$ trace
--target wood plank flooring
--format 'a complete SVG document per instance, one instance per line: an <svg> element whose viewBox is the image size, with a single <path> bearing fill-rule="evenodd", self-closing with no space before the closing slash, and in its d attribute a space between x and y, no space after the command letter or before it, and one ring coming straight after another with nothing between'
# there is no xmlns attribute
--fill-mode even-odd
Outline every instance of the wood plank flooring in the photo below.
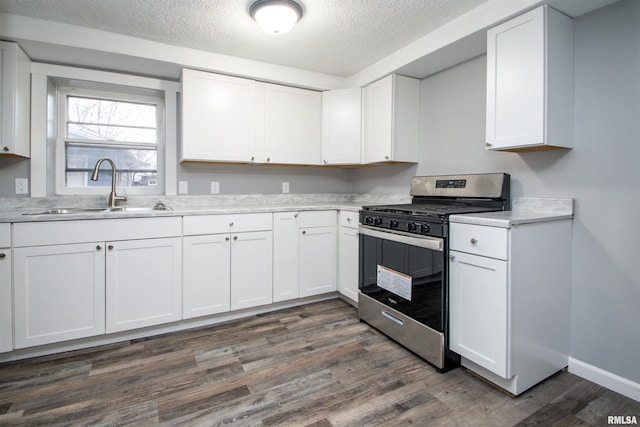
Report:
<svg viewBox="0 0 640 427"><path fill-rule="evenodd" d="M0 425L65 426L69 425L256 426L484 426L539 425L548 426L607 425L607 415L631 415L640 418L640 403L624 397L566 372L558 374L517 398L513 398L460 368L444 374L437 373L433 367L359 320L355 309L342 301L336 299L248 318L237 322L103 347L91 352L81 351L0 365Z"/></svg>

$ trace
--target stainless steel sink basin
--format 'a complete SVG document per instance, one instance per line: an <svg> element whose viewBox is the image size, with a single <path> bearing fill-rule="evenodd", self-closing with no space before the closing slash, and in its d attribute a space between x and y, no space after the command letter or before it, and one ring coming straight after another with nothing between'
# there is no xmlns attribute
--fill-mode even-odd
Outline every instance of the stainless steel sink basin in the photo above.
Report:
<svg viewBox="0 0 640 427"><path fill-rule="evenodd" d="M23 215L54 215L77 214L102 213L119 212L140 212L163 211L168 209L162 204L161 206L149 207L134 207L122 206L98 208L53 208L40 211L26 213Z"/></svg>

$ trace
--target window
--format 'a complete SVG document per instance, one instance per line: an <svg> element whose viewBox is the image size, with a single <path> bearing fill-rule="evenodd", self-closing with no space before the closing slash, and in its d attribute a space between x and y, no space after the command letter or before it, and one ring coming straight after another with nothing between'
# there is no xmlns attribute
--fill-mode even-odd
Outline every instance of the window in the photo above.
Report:
<svg viewBox="0 0 640 427"><path fill-rule="evenodd" d="M161 173L158 166L162 164L162 120L163 106L161 98L132 94L113 92L103 92L81 88L59 87L59 134L57 152L57 161L59 172L57 178L57 194L104 194L102 187L111 187L111 172L107 163L102 165L97 181L91 181L92 172L99 158L107 157L115 162L117 171L116 184L118 188L125 188L128 194L162 194Z"/></svg>

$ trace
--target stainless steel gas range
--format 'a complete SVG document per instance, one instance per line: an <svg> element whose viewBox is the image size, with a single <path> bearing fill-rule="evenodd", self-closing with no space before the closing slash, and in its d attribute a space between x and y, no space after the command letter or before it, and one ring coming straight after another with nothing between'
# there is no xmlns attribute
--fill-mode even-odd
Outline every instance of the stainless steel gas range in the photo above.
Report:
<svg viewBox="0 0 640 427"><path fill-rule="evenodd" d="M361 319L414 352L435 366L442 373L459 365L459 356L449 350L448 341L448 216L454 214L508 210L510 203L510 175L501 173L440 176L417 176L412 179L411 188L412 204L366 206L360 211L359 240L359 315Z"/></svg>

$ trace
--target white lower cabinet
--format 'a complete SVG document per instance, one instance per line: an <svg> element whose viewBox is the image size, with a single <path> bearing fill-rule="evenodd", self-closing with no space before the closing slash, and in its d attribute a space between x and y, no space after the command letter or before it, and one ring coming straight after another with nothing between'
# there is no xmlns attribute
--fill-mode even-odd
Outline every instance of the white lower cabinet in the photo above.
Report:
<svg viewBox="0 0 640 427"><path fill-rule="evenodd" d="M181 315L181 218L146 218L140 219L92 220L19 223L13 225L14 348L18 349L88 337L179 320Z"/></svg>
<svg viewBox="0 0 640 427"><path fill-rule="evenodd" d="M106 273L106 332L110 333L167 323L182 319L181 286L182 246L180 237L173 238L107 242Z"/></svg>
<svg viewBox="0 0 640 427"><path fill-rule="evenodd" d="M359 260L358 219L358 212L344 211L339 211L338 257L338 282L338 289L341 294L356 303L358 302L358 264Z"/></svg>
<svg viewBox="0 0 640 427"><path fill-rule="evenodd" d="M300 293L299 262L300 257L299 250L299 212L276 212L274 215L274 238L273 297L273 301L277 302L294 299L298 298Z"/></svg>
<svg viewBox="0 0 640 427"><path fill-rule="evenodd" d="M519 394L568 365L569 344L571 220L566 219L513 224L506 220L502 226L489 226L455 222L463 221L464 215L450 218L450 324L450 349L461 355L462 365L515 395Z"/></svg>
<svg viewBox="0 0 640 427"><path fill-rule="evenodd" d="M262 231L234 234L231 238L231 309L234 310L253 307L272 303L272 231Z"/></svg>
<svg viewBox="0 0 640 427"><path fill-rule="evenodd" d="M105 255L104 242L94 242L65 245L54 245L14 248L14 291L15 345L17 349L98 335L105 333Z"/></svg>
<svg viewBox="0 0 640 427"><path fill-rule="evenodd" d="M12 281L12 267L11 234L11 225L7 223L5 224L0 224L0 353L7 352L13 350L13 326Z"/></svg>
<svg viewBox="0 0 640 427"><path fill-rule="evenodd" d="M337 257L336 252L337 246L336 211L308 211L300 213L300 238L299 242L300 248L300 297L304 297L321 294L337 290Z"/></svg>
<svg viewBox="0 0 640 427"><path fill-rule="evenodd" d="M272 303L273 269L273 222L271 213L189 216L184 218L184 234L183 317L186 319L268 304Z"/></svg>
<svg viewBox="0 0 640 427"><path fill-rule="evenodd" d="M230 310L231 257L230 238L228 234L193 236L184 237L183 243L184 247L183 252L183 318L185 319L226 312Z"/></svg>
<svg viewBox="0 0 640 427"><path fill-rule="evenodd" d="M451 314L451 337L452 349L459 354L472 360L500 376L506 378L510 378L508 336L507 326L509 320L507 303L508 293L507 261L478 256L456 251L450 251L451 262L450 275L450 300L453 308Z"/></svg>

